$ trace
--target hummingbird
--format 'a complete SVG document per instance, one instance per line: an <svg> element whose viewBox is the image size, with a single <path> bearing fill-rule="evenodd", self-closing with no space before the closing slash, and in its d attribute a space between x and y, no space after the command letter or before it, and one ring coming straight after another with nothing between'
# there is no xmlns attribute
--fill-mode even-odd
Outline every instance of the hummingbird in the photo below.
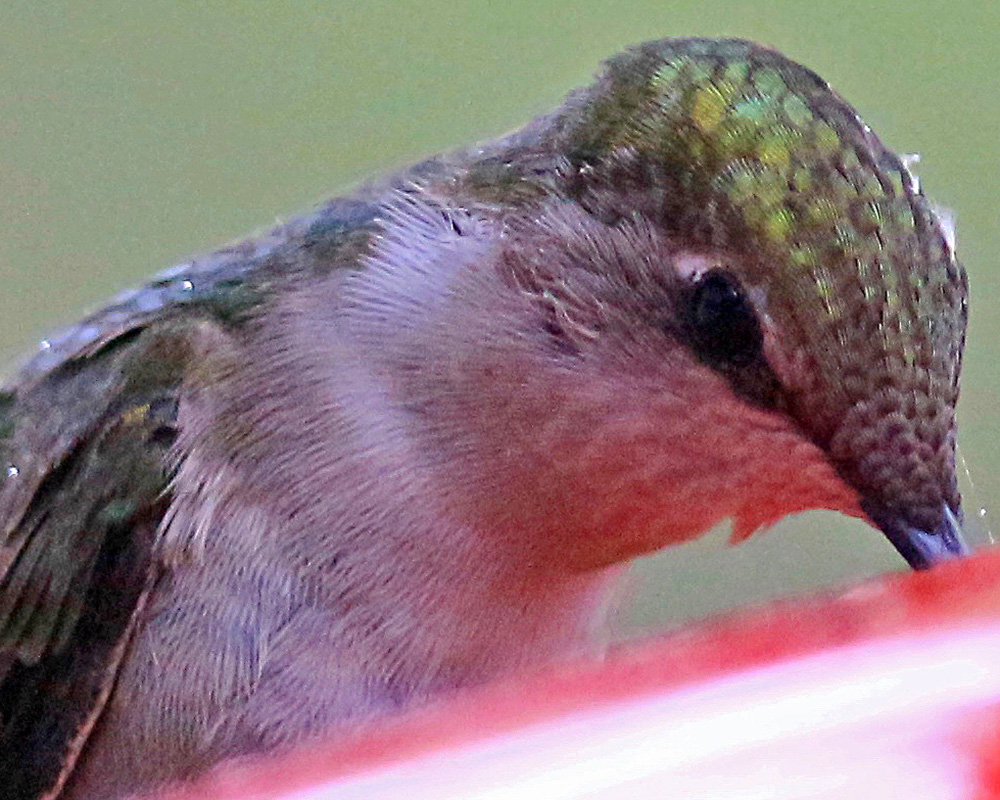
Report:
<svg viewBox="0 0 1000 800"><path fill-rule="evenodd" d="M52 339L0 390L0 775L0 798L119 798L196 775L223 760L315 741L445 694L596 648L610 594L629 558L694 538L727 519L737 541L795 511L829 508L870 522L914 569L965 553L955 468L956 406L967 319L967 278L955 255L953 229L908 168L821 77L775 51L743 40L695 38L643 43L607 60L593 83L515 133L367 183L267 233L167 270Z"/></svg>

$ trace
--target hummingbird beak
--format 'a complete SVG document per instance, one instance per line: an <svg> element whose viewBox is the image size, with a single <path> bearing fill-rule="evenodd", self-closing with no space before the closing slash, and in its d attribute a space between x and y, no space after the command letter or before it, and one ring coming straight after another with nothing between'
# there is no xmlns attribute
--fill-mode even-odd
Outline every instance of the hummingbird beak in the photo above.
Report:
<svg viewBox="0 0 1000 800"><path fill-rule="evenodd" d="M932 531L922 530L913 526L900 515L865 509L867 514L877 527L881 529L892 544L913 569L926 569L941 561L967 554L971 551L964 540L960 515L956 515L945 503L941 520L936 529Z"/></svg>

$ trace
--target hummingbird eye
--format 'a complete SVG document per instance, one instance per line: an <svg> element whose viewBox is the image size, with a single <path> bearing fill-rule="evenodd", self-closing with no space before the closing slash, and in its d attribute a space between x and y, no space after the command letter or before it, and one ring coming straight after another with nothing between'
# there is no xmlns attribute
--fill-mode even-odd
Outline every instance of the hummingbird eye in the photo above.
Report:
<svg viewBox="0 0 1000 800"><path fill-rule="evenodd" d="M758 321L751 304L739 282L731 275L723 270L713 269L700 276L693 285L689 300L688 317L694 347L703 360L715 368L740 367L755 361L761 352L763 337Z"/></svg>

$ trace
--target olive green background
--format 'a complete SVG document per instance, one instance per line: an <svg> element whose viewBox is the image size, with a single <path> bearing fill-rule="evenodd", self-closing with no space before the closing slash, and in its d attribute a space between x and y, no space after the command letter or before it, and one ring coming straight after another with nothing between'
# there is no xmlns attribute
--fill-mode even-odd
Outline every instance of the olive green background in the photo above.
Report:
<svg viewBox="0 0 1000 800"><path fill-rule="evenodd" d="M370 174L512 129L591 77L600 59L635 41L678 35L738 35L771 44L819 72L850 100L892 149L922 154L918 171L931 198L956 212L960 255L970 270L972 319L963 384L960 441L975 487L965 500L970 517L1000 498L1000 376L995 365L1000 339L997 202L1000 192L1000 6L995 0L843 2L523 2L199 2L1 0L0 9L0 362L6 370L44 335L153 271L259 230ZM726 548L724 531L644 561L635 573L624 618L630 626L646 627L902 567L900 560L878 534L857 522L826 513L792 518L738 548Z"/></svg>

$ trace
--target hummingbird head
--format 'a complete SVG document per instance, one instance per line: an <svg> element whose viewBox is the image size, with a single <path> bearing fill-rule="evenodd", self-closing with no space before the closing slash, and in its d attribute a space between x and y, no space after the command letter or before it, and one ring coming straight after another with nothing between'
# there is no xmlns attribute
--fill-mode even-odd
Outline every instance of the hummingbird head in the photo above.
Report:
<svg viewBox="0 0 1000 800"><path fill-rule="evenodd" d="M953 252L953 233L922 193L905 160L893 155L823 79L779 54L742 40L694 40L648 42L610 60L594 85L571 96L563 108L503 141L466 174L464 189L499 208L499 267L507 282L532 303L534 334L544 335L548 370L528 369L505 377L521 394L521 403L492 404L482 430L509 414L489 448L496 457L516 452L502 472L527 474L514 492L494 492L507 515L525 497L538 498L538 515L566 520L568 529L651 531L638 550L697 535L721 517L735 517L735 539L796 510L833 507L878 525L911 566L919 568L963 551L955 461L955 410L967 317L967 280ZM477 310L459 329L494 326L517 316L499 304ZM488 372L492 377L512 368L497 361ZM531 390L534 375L548 376Z"/></svg>
<svg viewBox="0 0 1000 800"><path fill-rule="evenodd" d="M967 317L967 280L953 250L953 233L921 192L905 161L888 151L852 109L816 74L776 53L745 42L686 40L645 44L610 61L592 91L577 99L576 121L558 133L573 176L570 193L589 213L613 226L643 218L670 243L674 300L669 326L704 365L723 375L737 394L787 417L828 456L838 475L858 493L861 508L915 567L960 549L954 523L961 505L955 477L955 411Z"/></svg>

